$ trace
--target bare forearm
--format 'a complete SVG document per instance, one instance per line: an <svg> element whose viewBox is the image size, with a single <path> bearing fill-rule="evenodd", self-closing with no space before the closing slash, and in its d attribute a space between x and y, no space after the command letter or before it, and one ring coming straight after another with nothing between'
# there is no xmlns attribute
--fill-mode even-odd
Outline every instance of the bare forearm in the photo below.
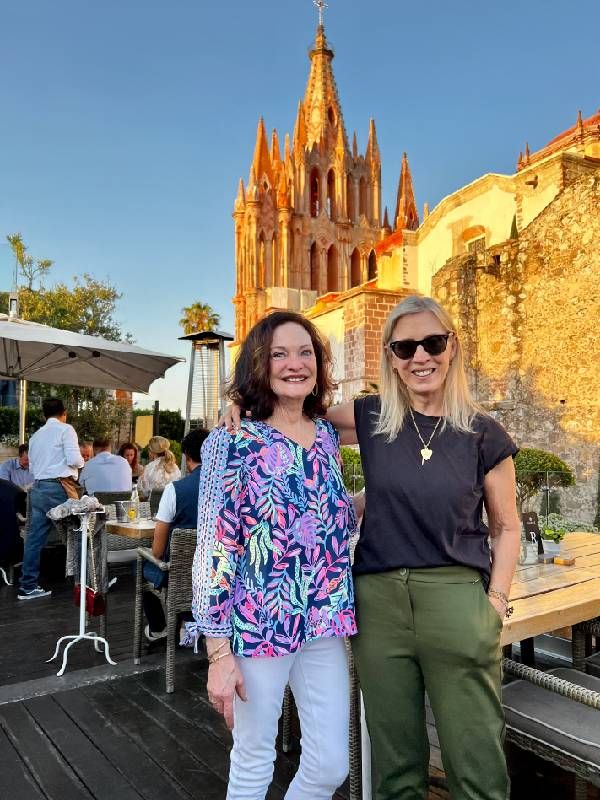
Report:
<svg viewBox="0 0 600 800"><path fill-rule="evenodd" d="M209 658L218 651L220 653L230 653L230 642L228 638L224 637L206 637L206 644L207 654Z"/></svg>
<svg viewBox="0 0 600 800"><path fill-rule="evenodd" d="M510 588L517 562L520 548L520 529L514 526L492 536L492 565L490 587L507 595L510 595Z"/></svg>

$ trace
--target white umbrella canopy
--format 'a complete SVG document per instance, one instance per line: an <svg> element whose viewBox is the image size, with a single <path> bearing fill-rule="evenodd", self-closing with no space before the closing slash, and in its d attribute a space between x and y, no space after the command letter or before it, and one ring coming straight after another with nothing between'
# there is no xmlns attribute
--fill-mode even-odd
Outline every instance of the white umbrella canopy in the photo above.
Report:
<svg viewBox="0 0 600 800"><path fill-rule="evenodd" d="M163 377L168 368L185 359L152 352L128 343L110 341L96 336L84 335L0 314L0 378L4 378L107 389L120 389L138 392L148 392L150 385L156 378Z"/></svg>

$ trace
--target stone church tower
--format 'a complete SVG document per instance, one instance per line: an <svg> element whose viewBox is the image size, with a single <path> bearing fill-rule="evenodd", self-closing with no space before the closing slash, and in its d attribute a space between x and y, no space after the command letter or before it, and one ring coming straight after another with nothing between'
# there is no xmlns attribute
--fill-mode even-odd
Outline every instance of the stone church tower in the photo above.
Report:
<svg viewBox="0 0 600 800"><path fill-rule="evenodd" d="M359 155L355 133L350 147L332 68L334 54L327 41L323 25L319 24L310 57L310 73L304 97L299 103L292 142L286 134L282 155L277 132L273 132L269 143L262 117L259 121L253 158L247 187L241 179L234 207L236 276L235 315L235 340L239 343L258 319L273 309L291 309L304 311L315 305L317 298L332 293L345 292L377 277L376 244L391 232L386 213L383 226L381 203L381 162L374 121L370 121L368 143L364 155ZM401 206L395 215L410 217L410 228L417 226L416 210Z"/></svg>

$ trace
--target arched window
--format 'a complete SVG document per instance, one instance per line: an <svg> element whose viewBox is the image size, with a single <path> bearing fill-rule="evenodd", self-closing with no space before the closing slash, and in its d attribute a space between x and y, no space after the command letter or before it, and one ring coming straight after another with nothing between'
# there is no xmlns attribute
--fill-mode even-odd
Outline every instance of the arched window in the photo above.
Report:
<svg viewBox="0 0 600 800"><path fill-rule="evenodd" d="M264 235L261 231L259 238L257 279L257 288L263 288L265 284L266 263L265 240Z"/></svg>
<svg viewBox="0 0 600 800"><path fill-rule="evenodd" d="M338 255L336 247L332 244L329 249L327 255L327 292L334 292L338 290Z"/></svg>
<svg viewBox="0 0 600 800"><path fill-rule="evenodd" d="M361 259L359 250L356 247L351 254L350 265L350 278L351 288L360 285L361 281Z"/></svg>
<svg viewBox="0 0 600 800"><path fill-rule="evenodd" d="M319 170L317 168L313 168L310 175L310 212L312 217L316 217L319 215L320 207L320 197L321 179Z"/></svg>
<svg viewBox="0 0 600 800"><path fill-rule="evenodd" d="M367 183L364 177L361 177L359 184L359 215L367 215Z"/></svg>
<svg viewBox="0 0 600 800"><path fill-rule="evenodd" d="M327 114L330 123L332 126L335 122L335 113L332 107L330 106L329 106Z"/></svg>
<svg viewBox="0 0 600 800"><path fill-rule="evenodd" d="M316 242L313 242L310 249L310 276L311 282L310 289L319 292L319 260Z"/></svg>
<svg viewBox="0 0 600 800"><path fill-rule="evenodd" d="M377 263L376 256L374 250L371 250L368 259L368 280L371 280L377 277Z"/></svg>
<svg viewBox="0 0 600 800"><path fill-rule="evenodd" d="M336 218L335 195L335 173L333 169L330 169L327 176L327 211L329 218L333 220Z"/></svg>
<svg viewBox="0 0 600 800"><path fill-rule="evenodd" d="M346 188L347 210L347 217L351 222L355 221L354 191L354 188L352 176L349 174L346 180Z"/></svg>

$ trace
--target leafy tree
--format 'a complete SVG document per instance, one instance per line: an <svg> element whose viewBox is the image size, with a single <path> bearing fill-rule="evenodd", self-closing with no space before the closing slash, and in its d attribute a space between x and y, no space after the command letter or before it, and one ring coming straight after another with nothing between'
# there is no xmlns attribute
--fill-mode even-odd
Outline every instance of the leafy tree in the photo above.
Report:
<svg viewBox="0 0 600 800"><path fill-rule="evenodd" d="M121 295L111 283L98 280L85 272L82 277L75 277L72 288L62 281L46 289L41 282L48 275L53 263L50 259L33 259L28 253L21 234L16 233L7 237L14 254L23 284L19 290L20 314L24 319L83 334L100 336L111 341L132 340L128 333L124 338L121 328L114 318L116 304ZM56 395L61 397L69 411L69 420L77 430L80 438L91 439L126 430L128 439L128 423L129 409L113 399L109 392L101 389L34 383L30 383L30 396ZM3 311L7 306L7 293L1 293L0 300Z"/></svg>
<svg viewBox="0 0 600 800"><path fill-rule="evenodd" d="M196 302L182 309L183 316L179 322L184 331L184 335L205 331L213 331L220 325L220 315L212 309L210 305L200 302Z"/></svg>
<svg viewBox="0 0 600 800"><path fill-rule="evenodd" d="M533 448L521 448L515 459L515 464L517 491L517 501L519 509L522 510L526 503L535 496L545 484L548 477L547 473L552 473L553 484L564 487L575 485L575 475L568 465L557 456L549 452Z"/></svg>
<svg viewBox="0 0 600 800"><path fill-rule="evenodd" d="M185 422L181 414L180 410L175 411L164 409L159 409L159 431L161 435L173 442L179 442L183 439ZM152 411L145 409L134 410L134 416L152 416Z"/></svg>

